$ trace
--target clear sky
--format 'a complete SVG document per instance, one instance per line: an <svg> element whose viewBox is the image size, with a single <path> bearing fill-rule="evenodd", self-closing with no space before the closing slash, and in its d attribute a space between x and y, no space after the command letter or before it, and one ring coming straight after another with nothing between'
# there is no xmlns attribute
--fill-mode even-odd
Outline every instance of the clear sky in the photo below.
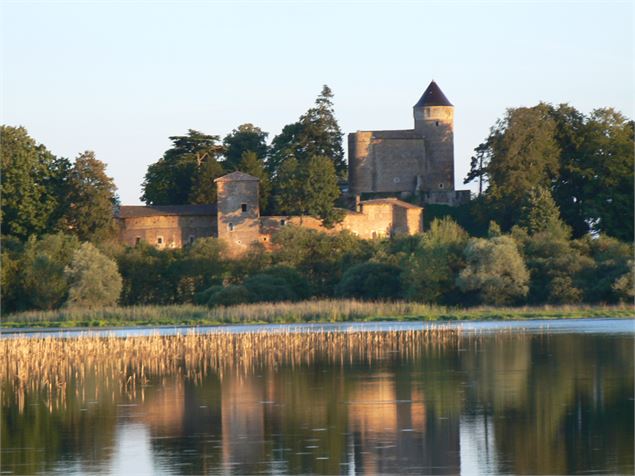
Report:
<svg viewBox="0 0 635 476"><path fill-rule="evenodd" d="M23 126L55 154L72 158L85 150L94 150L115 180L123 204L138 204L145 168L157 160L170 145L169 136L184 134L189 127L222 137L242 123L250 122L270 133L270 139L309 108L325 83L333 89L336 115L343 131L412 128L412 107L433 78L455 106L456 186L461 186L473 150L508 107L535 105L540 100L554 103L567 102L586 113L597 107L612 106L633 118L633 34L634 12L633 2L388 2L246 2L2 1L2 124Z"/></svg>

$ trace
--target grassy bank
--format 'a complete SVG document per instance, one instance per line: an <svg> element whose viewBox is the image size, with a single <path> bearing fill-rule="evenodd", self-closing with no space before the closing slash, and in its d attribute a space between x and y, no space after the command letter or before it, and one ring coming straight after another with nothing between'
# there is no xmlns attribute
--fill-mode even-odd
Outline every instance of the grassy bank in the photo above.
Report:
<svg viewBox="0 0 635 476"><path fill-rule="evenodd" d="M1 324L3 328L28 327L107 327L130 326L253 324L258 323L291 323L393 320L399 321L474 320L506 320L603 317L624 318L635 318L635 309L630 305L607 306L579 306L495 307L453 308L408 302L367 302L352 300L317 300L294 303L261 303L212 308L189 305L117 307L86 310L63 309L52 311L35 311L4 315Z"/></svg>

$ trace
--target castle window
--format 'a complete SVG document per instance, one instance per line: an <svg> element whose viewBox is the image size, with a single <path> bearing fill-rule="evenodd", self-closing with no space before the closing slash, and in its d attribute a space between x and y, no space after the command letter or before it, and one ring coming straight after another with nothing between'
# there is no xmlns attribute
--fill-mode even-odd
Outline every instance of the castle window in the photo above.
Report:
<svg viewBox="0 0 635 476"><path fill-rule="evenodd" d="M280 225L283 226L287 225L286 224L286 220L285 219L281 219L280 221Z"/></svg>
<svg viewBox="0 0 635 476"><path fill-rule="evenodd" d="M241 209L243 213L247 212L247 204L243 203L242 205L241 203Z"/></svg>
<svg viewBox="0 0 635 476"><path fill-rule="evenodd" d="M195 238L194 235L190 235L188 239L188 242L190 245L194 243Z"/></svg>
<svg viewBox="0 0 635 476"><path fill-rule="evenodd" d="M163 245L163 238L162 236L158 236L157 239L157 244L161 245L162 243Z"/></svg>
<svg viewBox="0 0 635 476"><path fill-rule="evenodd" d="M439 124L439 121L436 121L436 125L438 128Z"/></svg>
<svg viewBox="0 0 635 476"><path fill-rule="evenodd" d="M439 183L439 189L443 189L444 188L444 184L443 183Z"/></svg>
<svg viewBox="0 0 635 476"><path fill-rule="evenodd" d="M234 231L234 225L233 223L229 223L228 226L228 230L231 231L229 232Z"/></svg>
<svg viewBox="0 0 635 476"><path fill-rule="evenodd" d="M135 239L135 245L139 245L141 241L141 237L137 236Z"/></svg>

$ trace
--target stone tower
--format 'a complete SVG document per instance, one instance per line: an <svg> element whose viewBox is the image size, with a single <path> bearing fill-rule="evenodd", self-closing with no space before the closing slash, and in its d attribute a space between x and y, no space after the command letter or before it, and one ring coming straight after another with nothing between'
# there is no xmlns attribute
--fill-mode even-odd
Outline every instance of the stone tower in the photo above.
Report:
<svg viewBox="0 0 635 476"><path fill-rule="evenodd" d="M418 190L433 192L454 191L454 146L453 137L454 115L454 107L449 101L436 83L432 81L413 108L415 124L415 131L419 132L425 139L425 162L423 174L417 186Z"/></svg>
<svg viewBox="0 0 635 476"><path fill-rule="evenodd" d="M258 240L260 235L259 204L259 178L240 172L234 172L214 180L217 186L217 210L218 238L226 241L232 251L242 251L253 242Z"/></svg>

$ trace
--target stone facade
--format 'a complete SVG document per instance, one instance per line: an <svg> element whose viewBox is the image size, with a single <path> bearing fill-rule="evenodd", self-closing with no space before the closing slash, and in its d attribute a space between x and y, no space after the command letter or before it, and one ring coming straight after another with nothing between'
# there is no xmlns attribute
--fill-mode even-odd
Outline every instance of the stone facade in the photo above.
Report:
<svg viewBox="0 0 635 476"><path fill-rule="evenodd" d="M457 205L469 200L469 191L461 191L455 194L454 173L454 146L453 141L454 107L447 99L436 83L432 81L413 109L414 121L414 129L404 130L360 131L348 135L349 155L349 193L355 196L369 196L387 194L399 194L403 196L419 194L424 203L441 203L451 205Z"/></svg>
<svg viewBox="0 0 635 476"><path fill-rule="evenodd" d="M211 218L216 215L216 207L211 205L186 205L182 206L121 206L116 218L119 224L119 242L129 246L133 246L141 242L146 242L160 249L169 248L180 248L200 237L217 236L217 222Z"/></svg>
<svg viewBox="0 0 635 476"><path fill-rule="evenodd" d="M200 237L216 237L225 241L232 253L241 254L254 242L259 242L268 247L273 235L285 226L294 225L330 233L347 230L363 239L379 238L404 234L415 234L422 231L423 208L394 198L377 199L359 202L356 210L344 210L343 221L332 228L325 228L319 219L308 216L260 216L258 202L259 182L257 178L240 172L235 172L217 179L218 197L217 206L193 205L162 207L122 206L117 217L120 228L120 242L132 246L143 241L160 248L180 248Z"/></svg>

